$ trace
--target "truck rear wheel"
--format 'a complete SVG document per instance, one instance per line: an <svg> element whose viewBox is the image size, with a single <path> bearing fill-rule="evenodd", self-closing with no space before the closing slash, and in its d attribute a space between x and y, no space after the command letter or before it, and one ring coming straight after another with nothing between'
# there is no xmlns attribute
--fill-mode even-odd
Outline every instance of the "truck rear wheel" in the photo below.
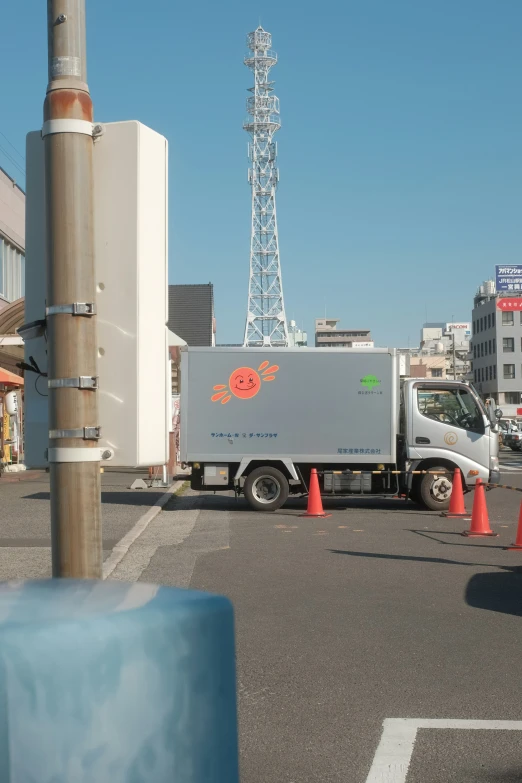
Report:
<svg viewBox="0 0 522 783"><path fill-rule="evenodd" d="M430 510L436 510L440 511L449 509L449 505L452 487L452 479L451 475L446 468L438 466L429 468L430 472L422 477L420 484L420 498L423 505ZM440 474L436 473L440 470Z"/></svg>
<svg viewBox="0 0 522 783"><path fill-rule="evenodd" d="M244 488L244 494L252 508L257 511L272 512L280 508L287 500L289 493L289 484L287 478L278 469L268 466L255 469L246 477Z"/></svg>

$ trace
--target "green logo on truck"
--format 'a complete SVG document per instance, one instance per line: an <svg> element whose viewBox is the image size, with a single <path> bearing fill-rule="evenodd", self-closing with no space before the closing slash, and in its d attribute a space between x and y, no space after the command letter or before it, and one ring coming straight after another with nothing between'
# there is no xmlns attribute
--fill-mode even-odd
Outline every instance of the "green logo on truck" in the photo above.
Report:
<svg viewBox="0 0 522 783"><path fill-rule="evenodd" d="M371 390L380 385L381 381L377 377L373 375L367 375L361 379L361 384L367 388L367 389Z"/></svg>

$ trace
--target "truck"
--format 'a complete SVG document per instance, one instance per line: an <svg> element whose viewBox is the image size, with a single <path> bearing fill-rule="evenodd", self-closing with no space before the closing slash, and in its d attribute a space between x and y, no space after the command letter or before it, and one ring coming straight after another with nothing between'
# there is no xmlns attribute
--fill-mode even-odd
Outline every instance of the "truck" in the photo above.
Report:
<svg viewBox="0 0 522 783"><path fill-rule="evenodd" d="M323 496L393 496L405 494L433 511L448 509L455 467L461 470L464 489L469 491L479 478L484 482L499 482L498 425L493 403L485 406L471 384L443 379L401 378L397 349L267 348L210 347L181 349L181 418L180 453L182 462L191 468L191 488L206 491L231 491L244 495L253 510L276 511L292 496L307 494L312 467L318 471Z"/></svg>

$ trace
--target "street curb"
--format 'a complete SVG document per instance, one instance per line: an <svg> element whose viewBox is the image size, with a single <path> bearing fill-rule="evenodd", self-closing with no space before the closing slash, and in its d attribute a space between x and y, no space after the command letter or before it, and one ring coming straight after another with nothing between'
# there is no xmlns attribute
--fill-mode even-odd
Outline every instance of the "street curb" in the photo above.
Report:
<svg viewBox="0 0 522 783"><path fill-rule="evenodd" d="M0 486L3 484L36 481L48 475L44 469L43 471L24 471L11 473L5 471L0 473Z"/></svg>
<svg viewBox="0 0 522 783"><path fill-rule="evenodd" d="M156 502L136 523L126 535L114 546L110 555L103 565L103 579L107 579L111 575L118 565L123 559L132 545L142 534L176 492L183 487L185 480L180 481L176 481Z"/></svg>

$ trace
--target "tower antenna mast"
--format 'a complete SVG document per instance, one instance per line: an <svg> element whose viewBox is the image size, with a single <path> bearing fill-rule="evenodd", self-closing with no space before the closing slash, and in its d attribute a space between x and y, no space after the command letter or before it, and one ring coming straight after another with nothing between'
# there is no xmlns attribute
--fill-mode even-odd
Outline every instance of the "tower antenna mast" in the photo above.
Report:
<svg viewBox="0 0 522 783"><path fill-rule="evenodd" d="M260 26L255 31L248 34L247 41L249 52L244 61L254 74L254 86L248 89L251 94L247 99L248 117L243 127L252 136L248 147L251 164L249 171L252 199L250 266L248 305L244 339L244 347L288 347L288 330L283 297L276 210L276 192L279 176L277 165L277 145L272 138L280 126L279 100L273 93L273 82L269 81L269 71L277 62L277 54L271 50L272 36Z"/></svg>

